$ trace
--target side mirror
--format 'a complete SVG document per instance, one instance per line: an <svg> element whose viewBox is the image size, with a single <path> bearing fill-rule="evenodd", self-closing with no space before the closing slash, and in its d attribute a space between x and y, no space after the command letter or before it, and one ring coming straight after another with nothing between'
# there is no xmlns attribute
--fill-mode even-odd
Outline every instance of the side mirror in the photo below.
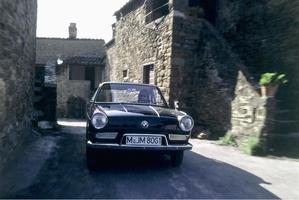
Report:
<svg viewBox="0 0 299 200"><path fill-rule="evenodd" d="M175 109L179 109L179 101L175 100L174 103L174 107Z"/></svg>

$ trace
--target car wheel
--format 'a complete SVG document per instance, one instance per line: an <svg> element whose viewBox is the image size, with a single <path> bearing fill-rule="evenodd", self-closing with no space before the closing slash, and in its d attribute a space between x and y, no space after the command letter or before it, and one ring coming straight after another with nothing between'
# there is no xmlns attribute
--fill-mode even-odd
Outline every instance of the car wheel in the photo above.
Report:
<svg viewBox="0 0 299 200"><path fill-rule="evenodd" d="M175 151L177 152L172 152L170 156L171 156L171 164L176 167L181 165L183 161L184 153L184 151Z"/></svg>
<svg viewBox="0 0 299 200"><path fill-rule="evenodd" d="M96 165L95 152L93 149L86 147L86 163L89 170L93 170L96 169Z"/></svg>

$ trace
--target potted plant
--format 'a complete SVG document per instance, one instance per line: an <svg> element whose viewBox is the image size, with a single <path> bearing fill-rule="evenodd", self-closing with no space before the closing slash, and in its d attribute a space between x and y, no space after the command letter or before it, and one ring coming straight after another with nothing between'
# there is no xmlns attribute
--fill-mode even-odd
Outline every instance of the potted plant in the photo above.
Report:
<svg viewBox="0 0 299 200"><path fill-rule="evenodd" d="M278 89L279 85L287 83L289 81L286 79L286 75L282 73L272 72L268 72L263 74L262 74L259 82L261 86L261 92L262 96L274 97Z"/></svg>

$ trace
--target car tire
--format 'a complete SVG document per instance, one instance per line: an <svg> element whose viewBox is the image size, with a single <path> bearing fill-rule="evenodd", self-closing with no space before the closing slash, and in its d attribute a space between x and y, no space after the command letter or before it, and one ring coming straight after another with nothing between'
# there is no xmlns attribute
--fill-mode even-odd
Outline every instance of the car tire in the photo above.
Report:
<svg viewBox="0 0 299 200"><path fill-rule="evenodd" d="M184 151L175 151L177 152L172 152L170 156L171 156L171 162L172 166L177 167L181 165L183 161L184 155Z"/></svg>
<svg viewBox="0 0 299 200"><path fill-rule="evenodd" d="M96 164L97 164L96 162L95 153L94 149L93 149L86 147L86 163L89 170L95 170L96 168Z"/></svg>

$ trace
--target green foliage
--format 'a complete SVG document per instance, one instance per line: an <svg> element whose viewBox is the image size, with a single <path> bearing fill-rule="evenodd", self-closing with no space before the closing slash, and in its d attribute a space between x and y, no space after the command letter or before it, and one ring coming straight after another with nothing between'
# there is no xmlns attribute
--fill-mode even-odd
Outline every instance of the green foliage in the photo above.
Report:
<svg viewBox="0 0 299 200"><path fill-rule="evenodd" d="M263 149L262 143L260 141L258 137L251 136L245 144L243 144L241 148L244 153L250 155L260 155L262 154L264 150Z"/></svg>
<svg viewBox="0 0 299 200"><path fill-rule="evenodd" d="M287 78L286 80L286 75L282 73L272 72L267 72L269 73L265 73L261 75L260 82L259 80L260 85L277 84L284 84L288 82Z"/></svg>
<svg viewBox="0 0 299 200"><path fill-rule="evenodd" d="M218 144L223 145L232 146L236 146L234 147L238 146L236 139L236 136L230 133L227 133L224 137L220 137L220 140L219 138Z"/></svg>

